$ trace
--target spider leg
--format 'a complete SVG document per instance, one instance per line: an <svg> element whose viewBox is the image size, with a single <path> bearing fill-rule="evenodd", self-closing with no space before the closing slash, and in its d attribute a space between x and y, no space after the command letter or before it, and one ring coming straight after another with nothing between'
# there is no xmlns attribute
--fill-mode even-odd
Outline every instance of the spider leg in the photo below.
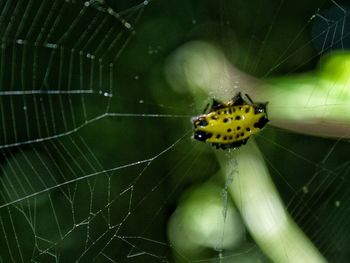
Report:
<svg viewBox="0 0 350 263"><path fill-rule="evenodd" d="M212 103L211 110L216 110L222 108L226 107L224 106L226 105L221 104L223 103L215 99L213 99Z"/></svg>
<svg viewBox="0 0 350 263"><path fill-rule="evenodd" d="M242 97L241 92L239 92L232 98L233 106L239 105L243 105L247 104Z"/></svg>
<svg viewBox="0 0 350 263"><path fill-rule="evenodd" d="M207 112L206 111L208 110L210 104L208 103L205 107L203 111L203 114Z"/></svg>
<svg viewBox="0 0 350 263"><path fill-rule="evenodd" d="M245 94L245 95L251 104L254 104L253 100L251 98L248 94Z"/></svg>

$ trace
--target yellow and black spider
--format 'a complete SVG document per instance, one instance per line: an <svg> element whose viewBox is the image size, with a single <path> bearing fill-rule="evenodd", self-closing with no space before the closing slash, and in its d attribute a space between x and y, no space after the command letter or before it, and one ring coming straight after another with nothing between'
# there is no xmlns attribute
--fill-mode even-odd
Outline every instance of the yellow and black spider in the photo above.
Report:
<svg viewBox="0 0 350 263"><path fill-rule="evenodd" d="M250 136L259 132L266 124L269 120L267 114L266 108L267 102L261 103L254 103L246 93L247 101L242 98L241 93L237 93L232 99L226 102L221 102L217 100L213 99L211 107L208 113L205 113L206 108L202 114L191 119L194 125L194 139L204 142L208 142L217 148L226 149L233 148L237 148L246 143Z"/></svg>

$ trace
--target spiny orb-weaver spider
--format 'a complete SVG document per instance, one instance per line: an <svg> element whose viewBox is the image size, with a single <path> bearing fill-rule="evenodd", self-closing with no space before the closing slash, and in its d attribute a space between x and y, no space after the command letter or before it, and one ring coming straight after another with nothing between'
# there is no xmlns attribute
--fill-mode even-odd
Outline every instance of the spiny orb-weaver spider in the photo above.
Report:
<svg viewBox="0 0 350 263"><path fill-rule="evenodd" d="M194 125L194 139L204 142L209 142L218 149L222 149L237 148L246 143L250 136L259 132L266 124L269 120L267 115L266 106L268 102L260 103L254 103L248 95L246 94L248 101L244 100L239 92L230 100L226 102L221 102L215 99L214 98L210 109L208 113L205 113L208 105L202 114L193 118L192 121Z"/></svg>

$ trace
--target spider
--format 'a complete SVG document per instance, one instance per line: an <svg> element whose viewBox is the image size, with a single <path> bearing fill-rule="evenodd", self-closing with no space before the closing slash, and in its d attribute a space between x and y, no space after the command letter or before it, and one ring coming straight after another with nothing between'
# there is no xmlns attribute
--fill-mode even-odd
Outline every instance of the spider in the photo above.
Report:
<svg viewBox="0 0 350 263"><path fill-rule="evenodd" d="M215 99L214 98L210 109L208 113L205 113L209 105L204 109L204 113L193 118L192 121L194 125L194 139L204 142L209 142L218 149L234 149L246 144L251 135L258 133L269 121L267 114L266 107L268 102L260 103L254 103L250 97L246 94L248 101L244 100L240 92L227 102L221 102Z"/></svg>

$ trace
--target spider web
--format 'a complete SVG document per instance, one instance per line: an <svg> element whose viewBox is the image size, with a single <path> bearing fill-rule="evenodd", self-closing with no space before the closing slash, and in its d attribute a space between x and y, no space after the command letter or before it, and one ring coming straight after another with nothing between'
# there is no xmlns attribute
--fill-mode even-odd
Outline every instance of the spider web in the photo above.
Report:
<svg viewBox="0 0 350 263"><path fill-rule="evenodd" d="M150 18L162 14L165 8L173 18L183 13L176 9L184 6L189 18L181 20L182 25L196 26L210 17L197 3L161 3L157 1L74 1L52 0L4 1L0 3L1 56L0 75L0 109L1 113L0 146L1 169L0 182L0 262L90 262L173 262L173 247L166 235L166 226L180 196L188 187L216 171L217 165L212 155L190 138L191 128L190 117L197 113L191 100L173 92L162 82L152 89L147 84L153 78L162 78L159 73L149 72L150 67L156 69L168 52L162 49L166 40L173 49L184 36L173 36L166 20L153 22ZM349 165L346 153L347 141L299 137L274 128L267 128L266 134L259 136L258 140L265 149L264 155L293 217L330 262L347 262L349 224L346 213L349 207L348 188ZM250 73L261 76L298 71L308 67L323 54L332 50L349 48L347 19L349 12L338 2L315 3L312 15L291 38L291 46L277 52L267 71L259 72L270 47L271 36L278 24L285 2L272 3L274 7L272 19L260 36L258 18L248 31L250 44L247 50L258 59L245 61L242 67ZM296 48L292 44L314 23L313 35L306 45L314 44L317 51L314 56L295 60L307 46ZM293 173L278 163L273 151L277 151L299 170L306 170L313 176L303 179L293 179ZM236 255L248 254L247 249L230 251L224 257L219 243L213 258L204 260L235 260ZM302 140L321 149L316 152L295 145ZM223 22L229 12L218 5L219 22ZM226 28L222 23L220 35L228 39ZM267 260L258 250L258 260ZM222 207L228 209L227 195ZM260 48L255 52L253 44L258 43ZM321 11L327 5L329 13ZM243 8L244 13L254 13ZM219 3L234 7L223 1ZM294 60L293 67L287 64ZM162 32L165 40L159 38Z"/></svg>

